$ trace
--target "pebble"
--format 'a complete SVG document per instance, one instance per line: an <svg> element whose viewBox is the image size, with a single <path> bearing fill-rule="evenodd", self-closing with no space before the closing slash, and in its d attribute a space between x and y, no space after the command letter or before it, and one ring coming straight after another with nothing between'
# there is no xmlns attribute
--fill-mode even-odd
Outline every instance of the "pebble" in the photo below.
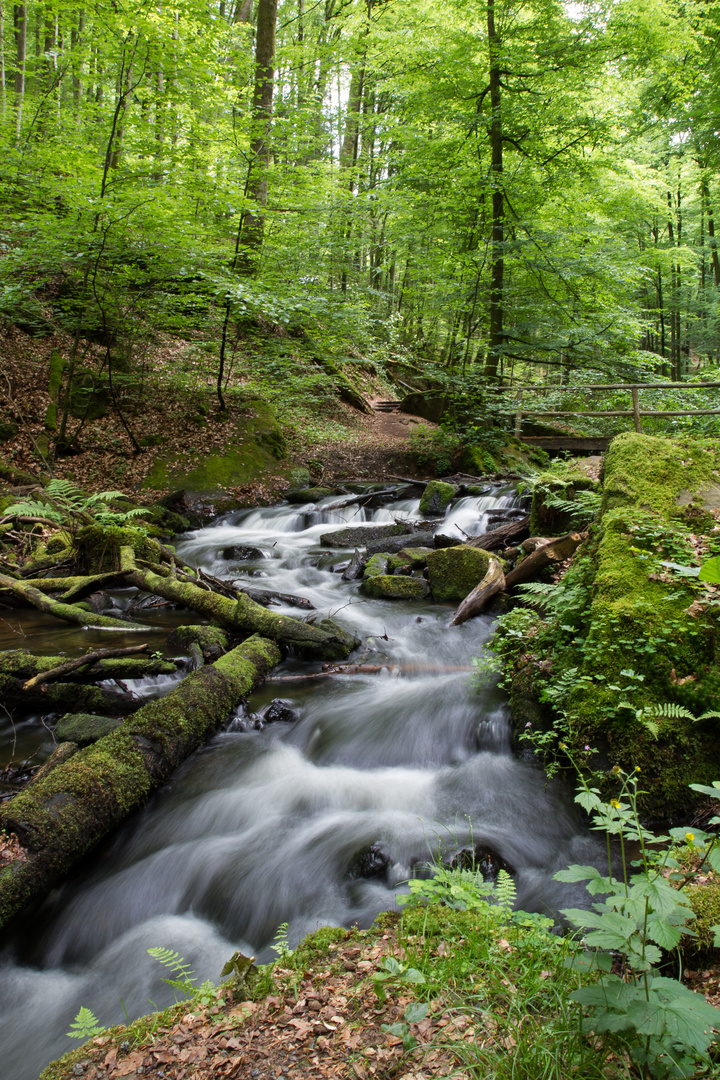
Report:
<svg viewBox="0 0 720 1080"><path fill-rule="evenodd" d="M84 1068L81 1064L77 1063L73 1065L73 1074L77 1076L82 1076L84 1073Z"/></svg>

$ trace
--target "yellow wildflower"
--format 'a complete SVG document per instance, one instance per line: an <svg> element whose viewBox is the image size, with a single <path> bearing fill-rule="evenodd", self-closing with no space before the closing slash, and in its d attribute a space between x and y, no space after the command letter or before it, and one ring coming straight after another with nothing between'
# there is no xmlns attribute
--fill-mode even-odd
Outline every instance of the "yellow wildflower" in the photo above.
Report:
<svg viewBox="0 0 720 1080"><path fill-rule="evenodd" d="M621 803L616 799L612 799L609 804L612 808L617 809L621 809Z"/></svg>

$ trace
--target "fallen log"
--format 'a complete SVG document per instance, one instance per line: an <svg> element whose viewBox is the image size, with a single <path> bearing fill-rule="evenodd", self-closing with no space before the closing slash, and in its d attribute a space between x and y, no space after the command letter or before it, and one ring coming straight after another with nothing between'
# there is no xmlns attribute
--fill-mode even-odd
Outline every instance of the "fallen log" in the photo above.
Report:
<svg viewBox="0 0 720 1080"><path fill-rule="evenodd" d="M323 511L337 510L352 505L368 502L371 500L396 495L399 490L397 486L390 488L372 491L367 491L362 494L351 496L339 502L322 507Z"/></svg>
<svg viewBox="0 0 720 1080"><path fill-rule="evenodd" d="M255 635L215 662L189 675L170 695L146 704L111 733L76 754L0 808L0 828L16 835L27 852L27 861L14 860L0 870L0 926L32 900L42 897L85 853L122 822L126 816L143 805L153 790L166 781L181 762L203 744L233 710L242 697L252 691L281 658L276 644Z"/></svg>
<svg viewBox="0 0 720 1080"><path fill-rule="evenodd" d="M518 584L535 579L549 564L562 562L573 554L584 538L585 534L569 533L561 537L553 539L538 547L530 554L518 563L506 576L506 587L511 588Z"/></svg>
<svg viewBox="0 0 720 1080"><path fill-rule="evenodd" d="M495 550L508 546L508 541L517 540L529 531L529 514L522 518L488 531L481 535L472 537L468 542L468 546L477 547L487 550Z"/></svg>
<svg viewBox="0 0 720 1080"><path fill-rule="evenodd" d="M102 628L127 631L147 631L148 627L89 612L75 605L67 604L49 597L33 586L25 582L0 573L0 588L10 591L14 596L19 597L39 610L67 622L89 628Z"/></svg>
<svg viewBox="0 0 720 1080"><path fill-rule="evenodd" d="M497 558L491 556L486 574L480 583L465 597L456 610L450 622L450 626L459 625L474 617L482 612L490 599L506 587L506 578L501 565Z"/></svg>
<svg viewBox="0 0 720 1080"><path fill-rule="evenodd" d="M235 633L260 634L286 646L292 646L304 653L317 654L329 659L344 659L360 642L331 620L322 620L314 624L269 611L240 591L234 599L203 589L192 583L136 566L132 548L121 547L121 568L127 572L127 581L138 588L162 597L181 606L191 608L214 624Z"/></svg>
<svg viewBox="0 0 720 1080"><path fill-rule="evenodd" d="M461 672L472 672L474 668L468 665L444 665L397 663L388 662L383 664L347 664L328 666L324 667L322 671L301 675L269 676L268 681L287 683L321 679L345 675L364 674L378 674L384 671L391 671L400 675L440 675Z"/></svg>
<svg viewBox="0 0 720 1080"><path fill-rule="evenodd" d="M102 589L111 588L124 583L124 576L120 571L95 575L83 575L66 577L26 579L23 584L36 588L43 593L60 593L59 599L64 603L69 603L83 598L91 593Z"/></svg>
<svg viewBox="0 0 720 1080"><path fill-rule="evenodd" d="M54 682L82 667L93 665L98 661L129 656L148 651L148 644L120 649L110 649L96 650L81 657L74 659L36 675L23 684L23 690L28 691L39 685Z"/></svg>

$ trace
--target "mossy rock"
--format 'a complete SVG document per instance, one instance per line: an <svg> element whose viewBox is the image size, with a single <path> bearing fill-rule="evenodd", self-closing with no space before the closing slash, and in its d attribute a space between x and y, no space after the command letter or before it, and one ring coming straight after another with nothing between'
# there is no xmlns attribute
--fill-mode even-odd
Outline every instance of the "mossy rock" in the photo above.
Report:
<svg viewBox="0 0 720 1080"><path fill-rule="evenodd" d="M428 555L435 549L424 547L418 547L416 548L404 548L398 553L390 556L388 562L388 568L391 573L403 572L407 569L415 570L426 567Z"/></svg>
<svg viewBox="0 0 720 1080"><path fill-rule="evenodd" d="M284 440L280 426L270 406L261 398L246 398L232 403L241 407L242 413L229 435L215 436L222 439L222 444L212 445L212 438L208 436L208 448L198 459L195 454L191 465L187 455L175 454L166 456L158 455L153 466L142 482L142 487L156 489L181 488L194 493L217 496L231 489L267 476L276 475L278 470L277 461L285 455Z"/></svg>
<svg viewBox="0 0 720 1080"><path fill-rule="evenodd" d="M319 502L322 499L335 495L335 489L324 487L311 487L293 490L287 493L286 498L292 504L306 504Z"/></svg>
<svg viewBox="0 0 720 1080"><path fill-rule="evenodd" d="M64 715L57 723L54 730L55 737L61 741L75 743L82 746L89 745L113 731L121 724L122 720L85 713L77 713Z"/></svg>
<svg viewBox="0 0 720 1080"><path fill-rule="evenodd" d="M18 434L19 428L17 424L13 422L0 422L0 442L4 442L12 440Z"/></svg>
<svg viewBox="0 0 720 1080"><path fill-rule="evenodd" d="M474 476L481 476L487 474L492 474L498 471L498 466L493 457L486 449L478 446L469 446L464 449L460 461L460 468L464 471Z"/></svg>
<svg viewBox="0 0 720 1080"><path fill-rule="evenodd" d="M423 578L397 575L377 574L364 578L361 584L362 591L367 595L378 598L412 600L425 598L428 594L428 584Z"/></svg>
<svg viewBox="0 0 720 1080"><path fill-rule="evenodd" d="M370 557L365 567L363 575L364 579L388 574L388 570L390 557L387 553L376 553Z"/></svg>
<svg viewBox="0 0 720 1080"><path fill-rule="evenodd" d="M0 458L0 481L13 486L26 486L40 483L37 477L25 471L17 469L11 466Z"/></svg>
<svg viewBox="0 0 720 1080"><path fill-rule="evenodd" d="M411 534L411 528L401 523L394 524L360 526L353 528L347 528L324 534L320 538L320 544L330 547L347 548L363 547L393 537L397 537Z"/></svg>
<svg viewBox="0 0 720 1080"><path fill-rule="evenodd" d="M75 546L80 553L90 573L99 573L120 570L120 549L124 546L130 546L136 556L150 562L158 562L160 558L160 546L156 541L147 536L143 530L116 526L107 526L91 525L82 529L76 537Z"/></svg>
<svg viewBox="0 0 720 1080"><path fill-rule="evenodd" d="M560 536L570 531L573 525L573 515L571 510L566 510L548 505L548 496L554 496L571 504L578 492L596 490L600 487L598 482L575 468L561 466L554 470L549 470L536 476L533 492L529 528L532 536Z"/></svg>
<svg viewBox="0 0 720 1080"><path fill-rule="evenodd" d="M421 513L427 516L439 516L443 514L456 494L456 490L453 485L440 480L433 480L428 483L421 498L419 509Z"/></svg>
<svg viewBox="0 0 720 1080"><path fill-rule="evenodd" d="M715 439L668 439L625 432L613 440L604 459L603 472L603 511L624 506L634 506L669 515L676 511L684 492L690 502L701 492L717 485L716 470L720 469L720 450Z"/></svg>
<svg viewBox="0 0 720 1080"><path fill-rule="evenodd" d="M50 555L61 554L72 546L72 537L66 532L62 530L56 533L48 539L45 545L45 552Z"/></svg>
<svg viewBox="0 0 720 1080"><path fill-rule="evenodd" d="M434 600L441 601L461 601L483 580L489 566L490 554L482 549L465 546L457 546L430 551L427 559L429 586Z"/></svg>
<svg viewBox="0 0 720 1080"><path fill-rule="evenodd" d="M77 419L95 420L107 414L112 402L107 375L90 370L80 369L75 371L69 391L68 410L71 416Z"/></svg>

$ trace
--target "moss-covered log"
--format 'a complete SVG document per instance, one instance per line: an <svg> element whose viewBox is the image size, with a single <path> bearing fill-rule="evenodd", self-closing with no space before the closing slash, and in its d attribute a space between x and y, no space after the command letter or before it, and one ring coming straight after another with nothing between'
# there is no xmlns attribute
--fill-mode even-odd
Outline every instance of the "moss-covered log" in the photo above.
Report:
<svg viewBox="0 0 720 1080"><path fill-rule="evenodd" d="M139 678L174 673L177 669L177 664L174 660L155 657L146 658L126 656L128 657L100 659L89 667L66 673L63 677L64 682L78 681L83 682L111 679ZM0 677L11 676L23 682L45 672L49 672L67 662L67 657L55 655L47 656L38 656L27 650L0 651Z"/></svg>
<svg viewBox="0 0 720 1080"><path fill-rule="evenodd" d="M16 834L29 854L27 862L16 861L0 870L0 926L29 901L42 896L79 858L146 801L152 790L164 782L188 755L203 744L232 711L242 696L250 692L281 658L278 647L272 642L255 635L217 661L188 676L171 695L146 705L111 734L73 755L71 759L0 808L0 827Z"/></svg>
<svg viewBox="0 0 720 1080"><path fill-rule="evenodd" d="M269 611L240 592L235 600L201 588L191 583L144 568L136 567L132 549L123 547L121 554L122 569L127 571L127 581L138 588L160 596L184 607L192 609L216 625L235 633L259 634L306 653L319 655L327 659L346 658L359 641L330 620L322 620L313 624Z"/></svg>
<svg viewBox="0 0 720 1080"><path fill-rule="evenodd" d="M6 589L14 595L41 611L67 622L89 628L121 629L125 631L138 630L147 630L147 627L92 613L80 607L53 599L25 581L21 581L0 573L0 589Z"/></svg>

